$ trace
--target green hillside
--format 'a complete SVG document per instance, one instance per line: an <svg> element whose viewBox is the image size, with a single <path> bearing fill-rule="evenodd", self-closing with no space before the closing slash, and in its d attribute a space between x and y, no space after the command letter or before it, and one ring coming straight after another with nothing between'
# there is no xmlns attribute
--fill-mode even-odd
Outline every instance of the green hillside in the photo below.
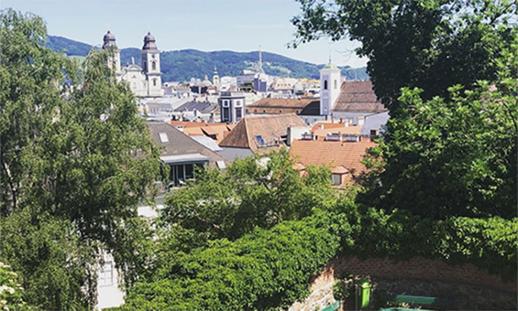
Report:
<svg viewBox="0 0 518 311"><path fill-rule="evenodd" d="M258 51L248 52L220 51L205 52L193 49L166 51L161 51L161 68L163 75L163 81L186 81L193 77L202 79L205 75L212 76L215 66L221 76L229 75L234 76L239 75L243 70L258 60ZM299 78L318 78L320 68L324 65L318 65L293 59L273 53L263 52L263 68L267 74L277 76L287 76ZM62 51L71 56L86 56L93 46L58 36L49 36L48 45L52 50ZM369 78L364 67L360 68L342 67L342 74L349 79L365 80ZM140 64L141 50L136 48L126 48L121 50L121 65L129 64L133 56L136 63Z"/></svg>

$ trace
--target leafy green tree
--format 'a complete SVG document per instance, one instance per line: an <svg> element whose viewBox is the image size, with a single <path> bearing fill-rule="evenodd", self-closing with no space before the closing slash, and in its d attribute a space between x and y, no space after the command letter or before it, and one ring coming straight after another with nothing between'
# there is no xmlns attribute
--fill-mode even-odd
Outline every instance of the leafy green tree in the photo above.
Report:
<svg viewBox="0 0 518 311"><path fill-rule="evenodd" d="M162 214L162 223L169 225L178 224L184 228L206 233L208 239L227 237L232 239L236 238L258 226L268 228L284 220L301 218L310 215L315 208L325 209L331 206L335 199L330 184L328 171L324 168L312 168L308 170L308 175L301 177L297 171L293 169L293 163L286 150L269 156L269 161L265 164L258 158L252 157L234 162L226 171L213 170L209 169L197 175L197 179L186 187L173 192L167 200L167 205Z"/></svg>
<svg viewBox="0 0 518 311"><path fill-rule="evenodd" d="M448 87L458 84L471 88L477 80L493 80L497 77L498 61L503 51L517 34L516 21L516 0L470 0L466 1L448 0L297 0L301 5L301 14L293 18L292 23L297 27L295 46L327 35L333 40L348 38L359 41L361 45L357 50L358 55L369 58L367 70L372 80L376 94L390 109L393 117L398 110L398 101L401 87L417 87L423 90L422 95L426 100L436 96L449 97Z"/></svg>
<svg viewBox="0 0 518 311"><path fill-rule="evenodd" d="M373 156L384 163L380 172L375 172L363 201L385 209L405 209L415 214L433 218L446 218L452 215L476 217L497 216L508 218L516 216L517 163L518 107L516 86L518 80L512 79L493 86L481 82L478 88L470 91L463 90L460 86L451 88L450 100L437 97L430 100L422 100L421 91L416 89L404 89L400 101L403 109L398 118L391 118L387 126L392 139L383 141L373 152Z"/></svg>
<svg viewBox="0 0 518 311"><path fill-rule="evenodd" d="M44 22L41 18L30 14L24 14L11 10L1 11L0 18L0 82L0 215L6 215L16 209L24 199L25 186L30 170L30 164L24 160L35 139L51 119L52 115L62 102L61 96L65 70L72 73L71 64L66 58L45 48L46 30Z"/></svg>
<svg viewBox="0 0 518 311"><path fill-rule="evenodd" d="M94 289L96 282L95 266L96 258L91 256L95 251L89 246L83 243L76 234L77 230L73 224L65 219L53 217L43 214L35 214L30 209L26 208L7 217L0 218L0 261L10 262L14 271L18 271L23 289L23 299L32 305L45 310L59 310L84 309L93 304L96 298Z"/></svg>
<svg viewBox="0 0 518 311"><path fill-rule="evenodd" d="M17 223L16 215L28 212L31 216L27 229L43 233L55 227L58 237L47 237L58 244L52 247L69 252L55 255L49 249L50 262L33 244L38 234L19 235L19 256L9 247L0 249L0 258L6 258L22 274L28 302L35 301L46 309L75 309L93 305L95 290L95 273L92 269L102 250L113 253L128 285L137 277L131 270L144 263L139 253L145 244L139 233L147 232L147 223L137 219L137 205L149 195L150 186L158 176L160 164L157 151L152 143L143 120L138 115L135 99L127 86L116 81L114 73L107 66L110 51L93 51L81 66L46 48L46 29L42 18L8 9L0 13L0 138L0 221ZM31 254L32 261L24 261L23 251ZM73 248L68 241L76 241L82 247ZM77 260L83 262L72 269L71 263ZM46 301L44 292L47 285L49 293Z"/></svg>
<svg viewBox="0 0 518 311"><path fill-rule="evenodd" d="M23 289L19 283L19 278L17 274L13 272L10 266L0 261L0 310L33 310L32 306L26 304L23 298Z"/></svg>

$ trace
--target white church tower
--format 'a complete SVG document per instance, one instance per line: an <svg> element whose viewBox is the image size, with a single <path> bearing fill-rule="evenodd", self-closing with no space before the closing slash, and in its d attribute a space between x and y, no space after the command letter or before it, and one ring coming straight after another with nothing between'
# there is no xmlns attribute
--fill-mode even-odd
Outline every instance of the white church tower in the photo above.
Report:
<svg viewBox="0 0 518 311"><path fill-rule="evenodd" d="M160 52L156 45L156 38L149 33L144 37L144 45L142 49L142 65L144 73L146 77L148 90L148 96L155 97L163 96L162 85L161 81L160 60Z"/></svg>
<svg viewBox="0 0 518 311"><path fill-rule="evenodd" d="M108 30L106 34L104 35L102 49L105 50L111 50L110 53L111 53L108 58L108 67L115 71L115 72L118 78L119 77L121 72L120 56L120 52L116 44L116 40L114 35Z"/></svg>
<svg viewBox="0 0 518 311"><path fill-rule="evenodd" d="M333 65L330 60L328 65L327 65L322 69L320 71L320 115L327 116L331 116L336 103L336 101L339 95L342 81L340 69Z"/></svg>

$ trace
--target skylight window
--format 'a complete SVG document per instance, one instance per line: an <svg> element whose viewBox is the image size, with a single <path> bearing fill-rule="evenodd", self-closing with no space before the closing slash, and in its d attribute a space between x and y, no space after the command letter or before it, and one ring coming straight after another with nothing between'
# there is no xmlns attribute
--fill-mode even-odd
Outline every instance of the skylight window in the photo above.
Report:
<svg viewBox="0 0 518 311"><path fill-rule="evenodd" d="M167 134L163 132L160 132L159 134L160 140L162 143L166 143L170 141L169 140Z"/></svg>

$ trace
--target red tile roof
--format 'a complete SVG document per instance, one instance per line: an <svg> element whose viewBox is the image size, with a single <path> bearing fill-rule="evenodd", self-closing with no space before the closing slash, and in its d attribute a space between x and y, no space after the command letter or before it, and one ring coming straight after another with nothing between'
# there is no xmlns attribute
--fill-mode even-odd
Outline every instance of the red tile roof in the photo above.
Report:
<svg viewBox="0 0 518 311"><path fill-rule="evenodd" d="M282 136L287 135L287 128L295 126L305 126L304 121L296 115L292 114L281 114L279 115L263 115L247 116L238 122L234 129L224 138L219 145L223 147L246 148L250 149L254 152L259 152L266 149L270 150L272 148L266 148L266 146L275 147L280 147ZM265 146L261 146L256 139L257 136L261 136L261 138L264 142Z"/></svg>
<svg viewBox="0 0 518 311"><path fill-rule="evenodd" d="M307 167L309 165L325 165L330 167L330 169L336 169L341 166L355 176L366 170L365 166L361 162L368 148L374 147L376 144L368 140L357 142L344 142L334 141L312 140L297 140L292 142L291 147L289 152L296 164L297 162ZM344 169L340 168L341 172Z"/></svg>

